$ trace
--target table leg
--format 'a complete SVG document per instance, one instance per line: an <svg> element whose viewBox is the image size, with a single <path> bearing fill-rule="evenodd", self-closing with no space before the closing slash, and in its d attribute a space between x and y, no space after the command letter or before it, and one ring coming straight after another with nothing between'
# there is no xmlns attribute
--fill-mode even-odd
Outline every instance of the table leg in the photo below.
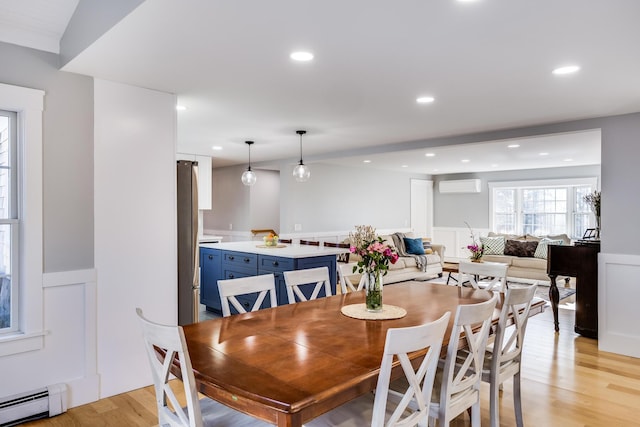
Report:
<svg viewBox="0 0 640 427"><path fill-rule="evenodd" d="M297 427L302 426L302 418L300 413L291 414L285 413L279 413L277 419L277 427Z"/></svg>
<svg viewBox="0 0 640 427"><path fill-rule="evenodd" d="M554 322L555 332L559 332L558 310L559 298L559 293L556 282L557 275L549 275L551 281L549 291L549 297L551 304L554 318Z"/></svg>

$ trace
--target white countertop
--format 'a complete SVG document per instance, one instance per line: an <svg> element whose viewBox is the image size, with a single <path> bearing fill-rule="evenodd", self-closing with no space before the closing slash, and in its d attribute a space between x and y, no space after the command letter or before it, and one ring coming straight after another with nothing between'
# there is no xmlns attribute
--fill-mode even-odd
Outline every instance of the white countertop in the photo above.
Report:
<svg viewBox="0 0 640 427"><path fill-rule="evenodd" d="M199 242L201 243L205 243L222 242L223 238L223 236L209 235L202 235L200 236L199 237Z"/></svg>
<svg viewBox="0 0 640 427"><path fill-rule="evenodd" d="M257 247L264 244L260 241L245 241L243 242L209 243L200 244L200 247L241 252L252 253L256 254L292 258L303 258L320 256L333 255L349 252L348 248L339 248L319 246L320 247L306 245L292 244L285 244L285 247Z"/></svg>

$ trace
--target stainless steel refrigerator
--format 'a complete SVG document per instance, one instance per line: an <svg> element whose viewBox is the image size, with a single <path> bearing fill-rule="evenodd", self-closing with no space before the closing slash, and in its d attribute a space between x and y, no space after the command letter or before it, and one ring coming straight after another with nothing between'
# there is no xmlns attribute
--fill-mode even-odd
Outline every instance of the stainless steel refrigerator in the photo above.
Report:
<svg viewBox="0 0 640 427"><path fill-rule="evenodd" d="M177 162L177 236L178 301L178 325L184 325L198 322L200 293L199 284L198 210L198 162L194 161L181 160Z"/></svg>

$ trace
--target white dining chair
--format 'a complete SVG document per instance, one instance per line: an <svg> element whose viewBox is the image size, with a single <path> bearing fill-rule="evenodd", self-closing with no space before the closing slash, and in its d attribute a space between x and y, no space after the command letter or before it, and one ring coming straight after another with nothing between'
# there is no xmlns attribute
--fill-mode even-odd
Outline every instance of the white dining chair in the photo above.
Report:
<svg viewBox="0 0 640 427"><path fill-rule="evenodd" d="M344 294L351 292L359 291L363 289L365 284L364 275L360 275L360 279L357 287L350 279L354 276L353 269L354 266L357 266L357 263L337 263L338 277L341 288L341 293Z"/></svg>
<svg viewBox="0 0 640 427"><path fill-rule="evenodd" d="M420 326L388 329L374 398L370 392L304 424L308 427L329 427L333 426L354 427L369 425L373 427L426 425L429 413L429 404L443 339L450 317L450 311L437 320ZM401 393L399 398L389 389L390 379L394 358L398 360L405 376L407 387L405 391ZM417 370L414 369L407 354L427 348L428 350Z"/></svg>
<svg viewBox="0 0 640 427"><path fill-rule="evenodd" d="M319 267L317 268L304 269L284 272L284 275L289 305L295 303L299 300L300 301L315 300L323 288L327 297L332 295L331 290L329 271L328 267ZM311 294L308 299L300 288L300 286L315 283Z"/></svg>
<svg viewBox="0 0 640 427"><path fill-rule="evenodd" d="M159 425L181 427L232 426L259 427L271 425L265 422L256 419L234 410L206 397L199 399L190 358L182 326L172 326L155 323L145 318L141 309L136 307L136 312L142 328L146 352L151 368L156 397ZM170 369L175 364L179 364L186 406L183 407L169 383L171 378ZM155 349L159 349L165 353L163 359Z"/></svg>
<svg viewBox="0 0 640 427"><path fill-rule="evenodd" d="M485 262L474 262L462 260L459 264L458 286L470 283L472 287L476 289L497 290L504 292L506 288L507 271L508 267L507 263Z"/></svg>
<svg viewBox="0 0 640 427"><path fill-rule="evenodd" d="M246 313L248 307L244 306L237 298L237 296L258 293L257 297L250 311L256 311L260 309L267 294L269 294L270 302L271 307L276 307L277 303L275 285L275 278L274 274L265 274L267 275L252 276L232 279L218 280L218 288L220 296L223 317L231 316L230 303L240 313Z"/></svg>
<svg viewBox="0 0 640 427"><path fill-rule="evenodd" d="M498 299L498 293L494 293L491 299L482 303L458 306L442 370L439 370L434 383L434 390L430 406L429 425L434 426L436 419L440 427L449 425L450 421L469 408L471 408L471 419L472 427L480 427L480 395L481 373L487 339L491 326L494 309ZM460 346L460 339L465 340L466 345Z"/></svg>
<svg viewBox="0 0 640 427"><path fill-rule="evenodd" d="M501 384L510 378L513 378L513 393L516 427L523 427L520 379L522 352L526 327L533 298L537 289L537 285L518 287L511 287L507 290L501 310L494 341L487 348L482 374L482 380L490 383L490 418L492 427L499 427L499 389Z"/></svg>

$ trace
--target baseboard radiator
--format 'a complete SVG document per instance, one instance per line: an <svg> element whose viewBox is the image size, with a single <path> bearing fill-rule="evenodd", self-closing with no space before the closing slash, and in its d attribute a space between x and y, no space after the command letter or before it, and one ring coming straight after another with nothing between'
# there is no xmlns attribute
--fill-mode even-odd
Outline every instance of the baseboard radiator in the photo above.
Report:
<svg viewBox="0 0 640 427"><path fill-rule="evenodd" d="M67 411L67 386L61 383L52 385L36 390L7 397L0 398L0 427L6 427L15 426L33 420L51 417Z"/></svg>

